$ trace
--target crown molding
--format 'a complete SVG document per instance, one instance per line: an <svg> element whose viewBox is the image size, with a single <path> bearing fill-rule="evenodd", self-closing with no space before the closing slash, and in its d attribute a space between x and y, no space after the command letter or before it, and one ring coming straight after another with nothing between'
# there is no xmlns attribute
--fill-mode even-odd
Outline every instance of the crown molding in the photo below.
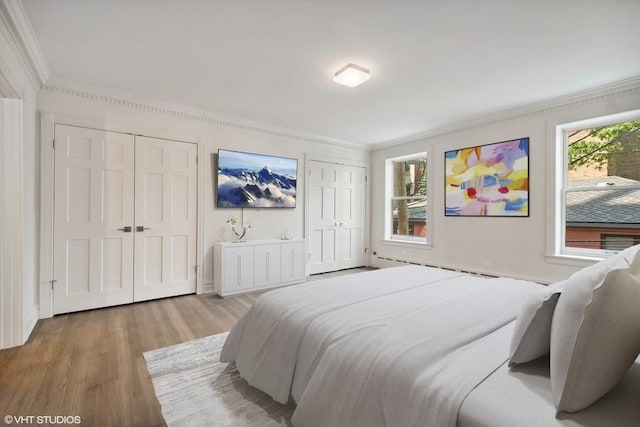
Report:
<svg viewBox="0 0 640 427"><path fill-rule="evenodd" d="M423 139L436 137L498 123L505 121L532 116L567 107L634 92L640 92L640 75L631 78L564 95L542 101L508 109L486 115L481 117L468 120L461 120L451 125L396 139L373 144L370 150L375 151L407 143L416 142Z"/></svg>
<svg viewBox="0 0 640 427"><path fill-rule="evenodd" d="M88 99L92 101L117 105L142 111L166 115L171 117L205 123L218 127L235 129L260 133L268 135L308 142L319 143L344 148L362 151L370 151L370 145L336 139L281 127L274 126L264 123L242 118L166 102L105 89L87 86L72 82L61 80L50 80L47 84L43 84L41 88L44 91Z"/></svg>
<svg viewBox="0 0 640 427"><path fill-rule="evenodd" d="M41 87L49 78L50 74L49 69L25 10L20 0L0 0L0 14L14 43L14 47L29 71L30 77L36 88Z"/></svg>
<svg viewBox="0 0 640 427"><path fill-rule="evenodd" d="M135 109L209 124L214 126L256 132L268 135L362 151L376 151L395 146L466 130L477 128L510 120L532 116L566 107L608 98L631 92L640 92L640 76L624 80L522 106L504 110L469 120L461 120L451 125L404 137L371 145L341 140L275 126L251 120L165 102L104 89L85 86L68 81L54 80L42 85L41 90L83 98L98 102L113 104Z"/></svg>

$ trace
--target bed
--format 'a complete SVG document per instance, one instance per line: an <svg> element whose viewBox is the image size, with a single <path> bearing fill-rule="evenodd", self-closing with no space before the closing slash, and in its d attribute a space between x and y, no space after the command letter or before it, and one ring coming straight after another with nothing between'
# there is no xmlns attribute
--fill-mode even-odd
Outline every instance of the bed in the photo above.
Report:
<svg viewBox="0 0 640 427"><path fill-rule="evenodd" d="M551 386L549 355L508 367L512 343L524 302L551 294L544 286L531 282L506 278L487 278L436 268L408 265L322 280L269 292L261 296L230 332L221 354L221 362L235 362L240 375L250 384L268 394L280 403L294 402L296 406L292 421L297 426L459 426L463 427L500 426L640 426L640 363L637 359L631 368L625 371L613 391L586 408L572 413L559 412ZM597 269L604 276L612 267ZM626 254L627 265L634 254Z"/></svg>

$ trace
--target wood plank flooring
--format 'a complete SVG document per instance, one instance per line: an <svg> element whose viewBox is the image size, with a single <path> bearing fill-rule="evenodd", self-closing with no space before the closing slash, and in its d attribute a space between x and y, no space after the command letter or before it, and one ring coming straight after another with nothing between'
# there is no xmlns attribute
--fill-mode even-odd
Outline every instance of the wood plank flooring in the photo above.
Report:
<svg viewBox="0 0 640 427"><path fill-rule="evenodd" d="M0 351L0 420L6 415L24 416L35 415L80 415L84 426L160 426L164 424L142 354L146 351L229 330L248 309L259 294L255 293L224 299L211 295L192 295L64 315L39 321L29 341L23 346Z"/></svg>
<svg viewBox="0 0 640 427"><path fill-rule="evenodd" d="M29 341L22 346L0 351L0 421L7 415L22 416L82 416L82 426L165 426L142 353L143 352L230 330L240 317L246 312L261 292L223 299L212 294L196 296L191 295L90 311L61 315L39 321ZM312 276L310 281L364 270L354 269L346 271Z"/></svg>

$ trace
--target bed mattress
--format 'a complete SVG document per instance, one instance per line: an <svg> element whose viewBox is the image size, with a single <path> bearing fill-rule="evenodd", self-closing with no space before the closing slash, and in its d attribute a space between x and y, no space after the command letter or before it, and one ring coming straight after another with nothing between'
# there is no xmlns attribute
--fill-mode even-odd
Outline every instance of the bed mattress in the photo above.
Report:
<svg viewBox="0 0 640 427"><path fill-rule="evenodd" d="M481 383L468 395L460 409L458 417L458 427L512 427L516 426L533 427L640 427L640 357L634 364L620 384L604 397L587 408L575 413L562 413L556 418L556 409L552 399L548 356L535 361L509 369L506 364L501 367ZM509 341L502 343L506 349L509 345Z"/></svg>

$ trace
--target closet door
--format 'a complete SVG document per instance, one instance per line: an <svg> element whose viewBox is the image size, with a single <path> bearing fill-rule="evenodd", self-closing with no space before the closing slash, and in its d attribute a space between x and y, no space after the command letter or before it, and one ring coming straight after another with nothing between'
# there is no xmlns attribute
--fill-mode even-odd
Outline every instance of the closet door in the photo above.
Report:
<svg viewBox="0 0 640 427"><path fill-rule="evenodd" d="M135 251L136 261L134 301L138 301L192 293L196 292L196 241L197 219L196 211L197 193L197 145L154 138L136 136L135 237Z"/></svg>
<svg viewBox="0 0 640 427"><path fill-rule="evenodd" d="M54 314L133 302L133 288L134 268L133 264L134 226L134 140L132 135L62 125L55 125L55 138L54 275L57 281L53 290Z"/></svg>
<svg viewBox="0 0 640 427"><path fill-rule="evenodd" d="M364 241L365 207L365 184L366 168L319 161L309 161L309 190L308 201L309 233L309 274L333 271L365 265Z"/></svg>
<svg viewBox="0 0 640 427"><path fill-rule="evenodd" d="M341 166L338 175L339 203L339 225L338 230L340 246L338 251L339 255L339 269L345 269L365 265L364 236L365 176L365 168L353 166Z"/></svg>
<svg viewBox="0 0 640 427"><path fill-rule="evenodd" d="M339 225L338 210L338 175L339 165L317 161L309 161L309 177L308 211L309 221L309 273L312 274L338 270L340 268L337 256L338 247L338 229Z"/></svg>

